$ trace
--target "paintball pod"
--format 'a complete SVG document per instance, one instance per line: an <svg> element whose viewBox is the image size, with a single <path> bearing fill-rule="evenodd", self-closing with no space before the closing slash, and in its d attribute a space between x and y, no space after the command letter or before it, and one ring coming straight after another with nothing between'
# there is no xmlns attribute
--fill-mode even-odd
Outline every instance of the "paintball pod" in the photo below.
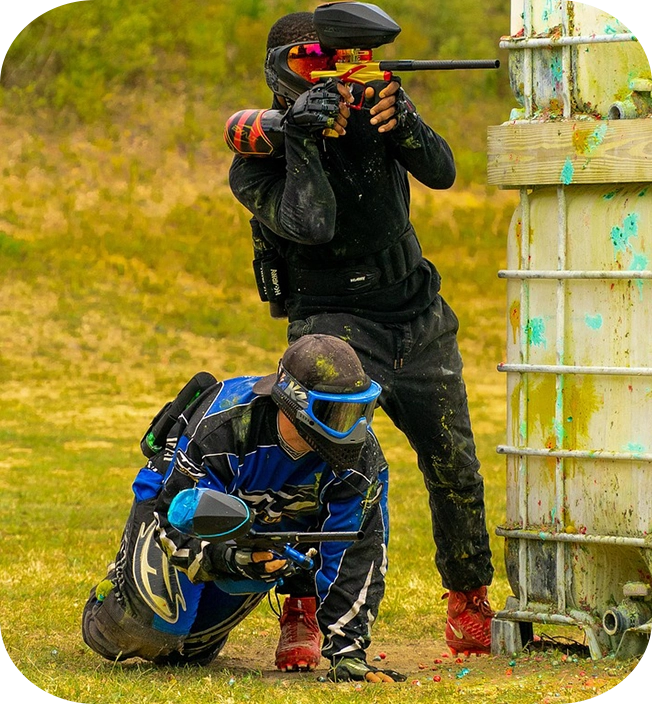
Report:
<svg viewBox="0 0 652 704"><path fill-rule="evenodd" d="M232 541L237 548L253 548L257 551L270 551L280 559L284 559L302 569L311 570L315 564L310 556L292 546L299 544L312 544L324 542L341 542L360 541L364 535L362 531L314 532L261 532L251 529L256 517L247 504L237 497L206 488L194 488L181 491L172 500L168 513L168 520L179 532L213 543L222 543ZM226 591L233 591L232 580L221 580L217 584ZM266 583L264 589L268 590L272 585Z"/></svg>

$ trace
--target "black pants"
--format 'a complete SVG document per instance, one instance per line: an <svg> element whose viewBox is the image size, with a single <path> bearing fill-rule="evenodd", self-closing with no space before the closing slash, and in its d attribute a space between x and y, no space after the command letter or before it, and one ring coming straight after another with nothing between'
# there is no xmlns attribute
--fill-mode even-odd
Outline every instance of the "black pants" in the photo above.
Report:
<svg viewBox="0 0 652 704"><path fill-rule="evenodd" d="M398 428L405 434L416 453L428 492L436 552L435 561L445 588L457 591L466 591L490 584L493 576L484 504L484 486L479 467L469 416L466 390L462 377L462 362L457 343L458 322L454 313L440 296L427 310L407 323L386 325L345 313L321 314L290 322L287 339L291 342L306 334L317 333L330 334L346 340L356 351L368 375L383 386L380 405Z"/></svg>

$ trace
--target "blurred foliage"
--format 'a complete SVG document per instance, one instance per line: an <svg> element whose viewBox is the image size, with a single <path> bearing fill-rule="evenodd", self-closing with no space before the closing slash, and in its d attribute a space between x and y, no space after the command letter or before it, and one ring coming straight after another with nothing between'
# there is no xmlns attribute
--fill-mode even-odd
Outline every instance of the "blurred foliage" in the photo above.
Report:
<svg viewBox="0 0 652 704"><path fill-rule="evenodd" d="M262 73L267 31L277 18L288 12L314 9L320 3L303 0L90 0L57 7L32 22L14 41L6 57L0 77L0 104L15 114L47 111L46 124L67 125L72 121L86 124L119 122L124 111L120 97L130 93L162 97L176 96L189 106L183 139L191 146L232 113L244 107L267 106L271 98ZM504 52L497 49L499 37L509 31L509 0L486 0L480 13L470 0L452 0L434 5L428 0L387 0L379 4L402 26L402 32L393 44L377 49L375 58L502 58L503 69L410 74L403 77L406 88L427 120L447 137L455 149L461 178L468 183L484 165L485 125L502 122L509 113L510 94ZM198 102L211 109L211 124L201 124L192 105ZM56 110L54 122L49 111Z"/></svg>

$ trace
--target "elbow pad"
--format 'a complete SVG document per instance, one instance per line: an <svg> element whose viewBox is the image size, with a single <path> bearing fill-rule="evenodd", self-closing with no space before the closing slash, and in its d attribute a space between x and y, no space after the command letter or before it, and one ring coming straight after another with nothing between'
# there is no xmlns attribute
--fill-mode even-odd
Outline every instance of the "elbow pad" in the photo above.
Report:
<svg viewBox="0 0 652 704"><path fill-rule="evenodd" d="M285 112L271 109L263 110L248 109L237 112L227 120L224 131L224 139L231 150L241 156L254 156L263 157L284 155L284 135L282 122Z"/></svg>

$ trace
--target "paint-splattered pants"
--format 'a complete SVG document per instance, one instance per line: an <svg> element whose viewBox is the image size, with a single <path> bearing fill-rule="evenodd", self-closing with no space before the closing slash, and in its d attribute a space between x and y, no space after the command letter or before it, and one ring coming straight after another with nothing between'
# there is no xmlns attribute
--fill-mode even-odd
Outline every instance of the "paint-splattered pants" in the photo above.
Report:
<svg viewBox="0 0 652 704"><path fill-rule="evenodd" d="M87 645L108 660L117 660L138 657L163 665L207 664L219 653L232 629L246 617L264 597L264 593L232 594L224 592L213 582L193 583L180 571L169 564L167 557L153 536L154 516L154 499L134 503L124 530L119 551L104 580L91 590L82 615L82 636Z"/></svg>
<svg viewBox="0 0 652 704"><path fill-rule="evenodd" d="M435 561L445 588L457 591L466 591L491 583L493 573L484 506L484 485L479 470L469 416L466 390L462 377L462 362L457 343L458 322L454 312L439 295L431 307L410 322L390 325L375 322L346 313L328 313L290 322L287 339L291 342L306 334L315 333L331 334L343 338L355 348L367 373L383 387L380 404L392 421L405 435L416 452L428 492L436 552Z"/></svg>

